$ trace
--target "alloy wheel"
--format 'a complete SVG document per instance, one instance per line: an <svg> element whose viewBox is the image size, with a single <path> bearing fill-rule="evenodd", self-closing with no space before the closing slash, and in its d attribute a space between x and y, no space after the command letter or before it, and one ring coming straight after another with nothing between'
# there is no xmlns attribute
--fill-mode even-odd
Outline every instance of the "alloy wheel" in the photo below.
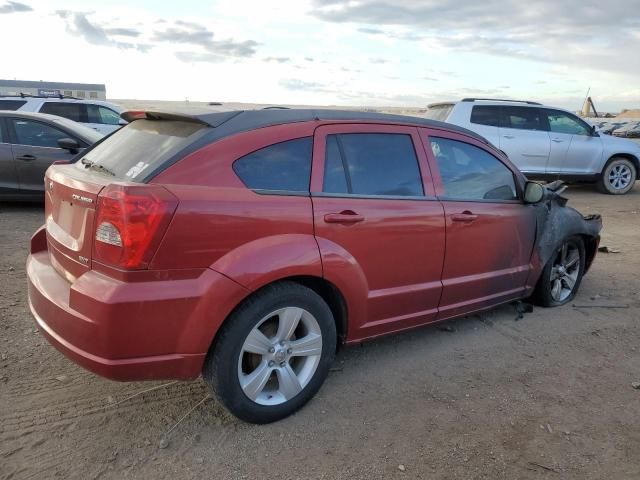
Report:
<svg viewBox="0 0 640 480"><path fill-rule="evenodd" d="M253 401L261 405L277 405L287 402L301 392L314 376L322 353L322 334L318 322L310 312L298 307L286 307L275 311L262 318L245 339L238 361L238 379L244 394Z"/></svg>
<svg viewBox="0 0 640 480"><path fill-rule="evenodd" d="M621 163L612 165L609 171L608 176L608 180L611 186L616 190L623 190L630 184L632 176L632 172L629 166Z"/></svg>
<svg viewBox="0 0 640 480"><path fill-rule="evenodd" d="M577 245L571 242L567 242L562 245L560 250L557 254L552 266L550 280L551 295L554 301L559 302L565 301L574 291L580 272L580 251Z"/></svg>

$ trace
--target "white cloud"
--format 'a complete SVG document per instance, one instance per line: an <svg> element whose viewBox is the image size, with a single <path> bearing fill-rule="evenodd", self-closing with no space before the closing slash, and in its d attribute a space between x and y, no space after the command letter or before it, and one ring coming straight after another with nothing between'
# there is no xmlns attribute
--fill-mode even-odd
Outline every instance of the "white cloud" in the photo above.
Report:
<svg viewBox="0 0 640 480"><path fill-rule="evenodd" d="M476 91L547 101L578 109L583 91L592 86L592 94L604 104L602 109L638 106L640 94L635 86L640 69L640 48L640 18L631 4L618 8L617 4L601 13L593 9L591 0L573 1L551 8L551 0L543 0L535 7L512 0L490 0L481 5L474 1L430 0L339 2L335 0L283 0L276 2L233 0L194 4L187 14L179 5L160 3L151 10L117 1L106 4L82 0L59 0L54 7L44 0L0 1L1 44L16 46L4 49L0 78L15 78L106 83L110 98L237 101L275 103L385 105L422 105L429 101L460 98ZM39 34L24 36L25 30Z"/></svg>

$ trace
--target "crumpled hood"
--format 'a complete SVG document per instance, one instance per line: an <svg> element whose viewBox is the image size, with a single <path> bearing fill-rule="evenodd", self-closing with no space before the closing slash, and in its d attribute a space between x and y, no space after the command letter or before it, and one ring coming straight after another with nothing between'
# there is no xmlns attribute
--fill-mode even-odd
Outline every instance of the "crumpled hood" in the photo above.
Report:
<svg viewBox="0 0 640 480"><path fill-rule="evenodd" d="M535 205L537 221L536 242L535 244L541 265L545 265L567 237L578 235L583 235L598 240L602 226L602 219L600 215L594 214L584 216L574 208L566 206L568 199L560 195L566 188L562 181L556 181L545 186L545 194L543 200Z"/></svg>

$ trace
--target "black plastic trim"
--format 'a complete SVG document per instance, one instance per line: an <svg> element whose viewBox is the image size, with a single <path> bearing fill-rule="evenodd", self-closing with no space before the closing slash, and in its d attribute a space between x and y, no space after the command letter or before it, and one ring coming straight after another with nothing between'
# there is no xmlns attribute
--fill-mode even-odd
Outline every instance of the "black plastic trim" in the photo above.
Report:
<svg viewBox="0 0 640 480"><path fill-rule="evenodd" d="M311 192L311 197L334 198L351 198L368 199L391 200L408 200L431 201L439 200L434 196L413 196L391 195L369 195L341 193L319 192Z"/></svg>
<svg viewBox="0 0 640 480"><path fill-rule="evenodd" d="M541 103L532 101L518 100L506 99L484 98L465 98L461 100L464 102L487 101L502 102L506 102L521 103L533 105L542 105Z"/></svg>
<svg viewBox="0 0 640 480"><path fill-rule="evenodd" d="M280 190L258 189L250 189L255 193L261 195L289 196L306 197L310 197L310 192L306 191L294 191Z"/></svg>

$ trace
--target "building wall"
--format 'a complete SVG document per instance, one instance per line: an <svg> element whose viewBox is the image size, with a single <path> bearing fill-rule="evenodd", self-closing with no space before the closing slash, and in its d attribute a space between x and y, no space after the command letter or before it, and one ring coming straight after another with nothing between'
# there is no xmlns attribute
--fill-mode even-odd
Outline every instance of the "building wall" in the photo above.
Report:
<svg viewBox="0 0 640 480"><path fill-rule="evenodd" d="M106 93L104 90L74 89L63 86L56 86L59 88L39 88L15 86L11 86L9 87L0 85L0 96L5 95L18 95L21 93L37 96L56 96L60 94L67 96L71 96L85 99L106 100Z"/></svg>

